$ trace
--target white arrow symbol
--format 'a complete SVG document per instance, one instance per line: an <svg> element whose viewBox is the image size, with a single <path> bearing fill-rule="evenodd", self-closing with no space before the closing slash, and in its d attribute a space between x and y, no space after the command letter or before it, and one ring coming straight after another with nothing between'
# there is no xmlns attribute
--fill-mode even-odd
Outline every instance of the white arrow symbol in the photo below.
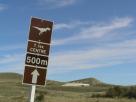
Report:
<svg viewBox="0 0 136 102"><path fill-rule="evenodd" d="M35 83L33 84L37 83L37 79L39 75L40 75L36 69L31 73L32 77L32 83Z"/></svg>
<svg viewBox="0 0 136 102"><path fill-rule="evenodd" d="M32 27L40 31L39 34L40 35L44 32L50 31L51 29L49 27L45 28L41 28L34 26Z"/></svg>

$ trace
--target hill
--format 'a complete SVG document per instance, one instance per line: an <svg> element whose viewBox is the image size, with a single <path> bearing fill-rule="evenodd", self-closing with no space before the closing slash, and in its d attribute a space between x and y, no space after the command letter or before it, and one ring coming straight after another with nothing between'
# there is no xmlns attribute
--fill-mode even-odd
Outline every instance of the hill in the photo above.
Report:
<svg viewBox="0 0 136 102"><path fill-rule="evenodd" d="M94 78L84 78L86 79L82 79L73 81L70 82L81 83L90 84L90 86L96 86L103 85L107 85L107 84L100 81Z"/></svg>
<svg viewBox="0 0 136 102"><path fill-rule="evenodd" d="M21 74L15 73L0 73L0 82L21 82L22 83L23 76ZM64 83L62 82L50 80L48 80L46 84L46 85L50 86L51 85L58 85L56 86L61 85Z"/></svg>
<svg viewBox="0 0 136 102"><path fill-rule="evenodd" d="M51 80L47 80L46 85L49 86L60 86L64 84L66 82L62 82Z"/></svg>
<svg viewBox="0 0 136 102"><path fill-rule="evenodd" d="M106 84L94 78L87 78L85 79L78 80L67 82L62 82L51 80L47 80L46 83L46 89L50 90L63 91L78 92L91 92L98 91L96 92L105 90L110 87L106 85L108 84ZM18 88L22 87L21 88L25 87L28 88L27 85L22 85L22 80L23 76L19 74L15 73L0 73L0 81L1 85L0 85L2 88L2 83L6 85L3 85L8 87L9 83L11 88L12 87L18 86ZM72 83L70 82L85 83L90 84L89 88L79 87L75 88L71 87L65 87L61 86L64 85L66 83Z"/></svg>
<svg viewBox="0 0 136 102"><path fill-rule="evenodd" d="M109 85L102 82L94 78L88 78L79 80L71 81L69 82L73 82L86 83L91 85L88 87L63 87L62 85L66 83L64 82L55 81L51 80L47 80L46 87L37 87L36 90L36 96L41 94L45 96L46 97L46 101L51 102L85 102L96 102L96 100L95 99L91 99L92 96L92 95L97 93L98 94L104 94L107 90L113 86L114 85ZM27 102L30 90L30 86L26 85L22 85L22 75L15 73L0 73L0 102ZM120 101L116 101L112 100L114 101L110 101L111 102L118 102ZM126 102L134 102L128 100ZM103 101L98 101L101 102L106 102L102 100ZM93 100L91 101L90 100L90 99ZM110 102L109 101L105 101L108 102ZM124 102L126 101L122 101Z"/></svg>
<svg viewBox="0 0 136 102"><path fill-rule="evenodd" d="M60 86L66 83L72 83L70 82L81 83L90 84L90 86L99 86L110 85L105 83L104 83L94 78L84 78L86 79L82 79L73 81L66 82L62 82L51 80L47 80L46 85L49 86L53 86L51 87L56 86ZM0 82L21 82L22 84L22 80L23 76L17 73L0 73Z"/></svg>
<svg viewBox="0 0 136 102"><path fill-rule="evenodd" d="M0 73L0 81L7 81L12 80L10 81L17 80L17 81L21 80L22 77L23 76L17 73Z"/></svg>

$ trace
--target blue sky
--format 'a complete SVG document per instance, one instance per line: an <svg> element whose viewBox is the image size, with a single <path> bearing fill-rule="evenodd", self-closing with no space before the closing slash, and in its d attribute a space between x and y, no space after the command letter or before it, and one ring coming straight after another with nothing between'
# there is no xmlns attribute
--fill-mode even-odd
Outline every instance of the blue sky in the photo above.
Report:
<svg viewBox="0 0 136 102"><path fill-rule="evenodd" d="M136 1L134 0L71 0L16 0L8 1L0 0L0 72L12 72L23 73L24 67L25 55L27 44L30 20L32 16L54 21L54 26L52 38L52 42L49 61L48 72L48 79L63 81L66 81L84 78L93 77L105 82L114 84L129 85L135 85L136 83L135 76L136 78L136 28L135 30L136 24L136 5L135 7Z"/></svg>

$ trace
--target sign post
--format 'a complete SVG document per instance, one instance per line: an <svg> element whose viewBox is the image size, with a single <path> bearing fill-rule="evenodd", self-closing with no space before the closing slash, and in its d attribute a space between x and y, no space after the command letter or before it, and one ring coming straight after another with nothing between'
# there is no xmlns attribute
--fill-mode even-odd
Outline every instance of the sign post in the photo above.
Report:
<svg viewBox="0 0 136 102"><path fill-rule="evenodd" d="M31 90L30 101L28 102L34 102L35 95L36 85L32 85Z"/></svg>
<svg viewBox="0 0 136 102"><path fill-rule="evenodd" d="M32 18L30 27L28 43L26 56L25 65L23 81L23 84L32 85L30 98L30 102L34 102L34 98L35 94L36 86L43 86L45 85L47 69L49 56L49 51L50 47L51 39L52 30L53 22L45 20L44 20L37 18Z"/></svg>

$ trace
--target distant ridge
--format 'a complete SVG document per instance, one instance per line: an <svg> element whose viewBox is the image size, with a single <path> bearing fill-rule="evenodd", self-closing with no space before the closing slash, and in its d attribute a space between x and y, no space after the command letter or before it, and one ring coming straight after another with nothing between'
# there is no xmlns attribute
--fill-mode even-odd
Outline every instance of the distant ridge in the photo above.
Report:
<svg viewBox="0 0 136 102"><path fill-rule="evenodd" d="M22 81L21 78L22 80L22 75L17 73L12 73L9 72L5 73L0 73L0 82L21 82Z"/></svg>
<svg viewBox="0 0 136 102"><path fill-rule="evenodd" d="M78 80L70 81L71 82L81 83L90 84L90 86L109 86L111 84L107 84L103 82L100 82L102 81L95 79L97 78L86 78Z"/></svg>
<svg viewBox="0 0 136 102"><path fill-rule="evenodd" d="M60 86L58 85L63 85L63 84L72 82L83 83L90 84L90 86L103 85L108 85L94 78L86 78L84 79L76 80L67 82L63 82L51 80L47 80L47 81L46 85L50 85L48 86L53 85L54 86L55 85ZM23 76L22 75L17 73L12 73L9 72L5 73L0 73L0 81L3 81L1 80L6 81L10 81L8 80L13 81L11 80L16 81L14 80L18 81L22 81Z"/></svg>
<svg viewBox="0 0 136 102"><path fill-rule="evenodd" d="M89 85L94 87L99 86L105 86L103 87L111 86L115 86L113 85L102 82L101 81L94 78L83 78L85 79L81 79L67 82L63 82L52 80L47 80L46 83L47 86L60 86L66 83L73 83L71 82L82 83L89 84ZM13 73L8 72L4 73L0 73L0 82L16 82L22 84L23 75L17 73Z"/></svg>
<svg viewBox="0 0 136 102"><path fill-rule="evenodd" d="M94 78L83 78L85 79L81 79L67 82L63 82L52 80L47 80L47 81L46 85L50 85L48 86L53 85L58 85L56 86L61 85L67 83L75 82L80 83L90 84L90 86L106 85L110 85L108 84L107 84L98 80ZM7 81L5 80L9 81L7 80L13 80L22 81L23 76L21 74L15 73L5 72L7 73L0 73L0 81L4 80Z"/></svg>
<svg viewBox="0 0 136 102"><path fill-rule="evenodd" d="M51 80L47 80L46 85L51 86L56 86L54 85L59 86L60 86L64 84L64 82L57 81Z"/></svg>
<svg viewBox="0 0 136 102"><path fill-rule="evenodd" d="M20 78L22 78L22 75L17 73L13 73L7 72L5 73L0 73L0 79L4 79L2 78L7 79L5 78L9 79Z"/></svg>
<svg viewBox="0 0 136 102"><path fill-rule="evenodd" d="M23 75L16 73L7 72L3 73L0 73L0 82L20 82L18 83L22 84ZM62 82L51 80L47 80L46 85L51 86L51 85L55 86L59 86L65 83L63 82Z"/></svg>

